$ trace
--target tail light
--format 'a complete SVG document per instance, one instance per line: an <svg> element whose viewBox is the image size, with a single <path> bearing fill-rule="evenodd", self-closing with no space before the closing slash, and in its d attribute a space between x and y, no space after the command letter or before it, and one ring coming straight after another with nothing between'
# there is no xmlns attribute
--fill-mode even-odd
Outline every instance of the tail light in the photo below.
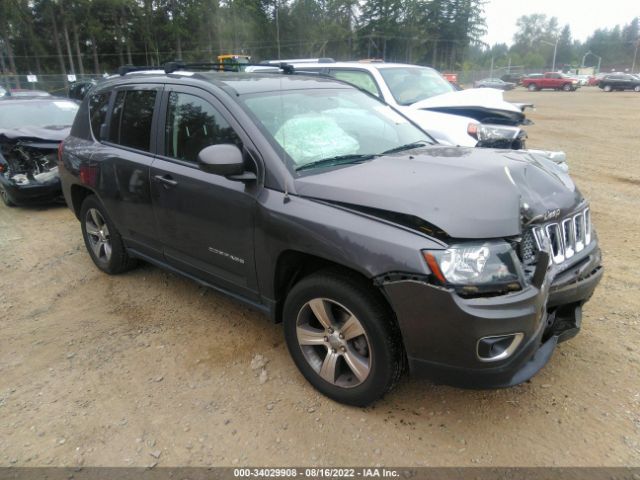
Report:
<svg viewBox="0 0 640 480"><path fill-rule="evenodd" d="M98 167L95 165L81 165L79 169L79 178L82 183L91 187L95 187L97 183L98 171Z"/></svg>
<svg viewBox="0 0 640 480"><path fill-rule="evenodd" d="M62 158L64 146L64 141L61 141L58 147L57 151L58 159L58 163L61 164L62 162Z"/></svg>

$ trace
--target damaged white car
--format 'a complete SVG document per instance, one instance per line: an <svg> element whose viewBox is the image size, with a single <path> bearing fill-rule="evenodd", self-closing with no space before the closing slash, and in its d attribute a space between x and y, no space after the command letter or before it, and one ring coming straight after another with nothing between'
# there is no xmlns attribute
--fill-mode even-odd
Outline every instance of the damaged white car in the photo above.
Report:
<svg viewBox="0 0 640 480"><path fill-rule="evenodd" d="M267 61L262 63L274 65L284 64L291 65L299 73L307 72L328 75L351 84L381 99L412 120L441 144L448 145L522 150L526 148L526 131L520 126L532 124L523 111L533 104L505 102L502 91L490 88L458 90L432 68L414 65L382 62L336 62L331 59L292 59ZM533 153L544 156L558 164L564 170L568 169L563 152L537 150ZM246 71L259 71L264 67L247 67Z"/></svg>

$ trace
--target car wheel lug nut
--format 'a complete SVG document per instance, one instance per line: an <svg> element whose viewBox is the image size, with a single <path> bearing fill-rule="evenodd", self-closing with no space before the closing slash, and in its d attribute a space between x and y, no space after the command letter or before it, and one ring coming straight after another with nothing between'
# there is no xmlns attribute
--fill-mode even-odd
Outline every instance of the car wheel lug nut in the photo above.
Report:
<svg viewBox="0 0 640 480"><path fill-rule="evenodd" d="M344 335L341 333L340 332L339 337L340 339L344 339Z"/></svg>
<svg viewBox="0 0 640 480"><path fill-rule="evenodd" d="M336 353L336 349L334 347L332 350L332 353L336 354L334 353Z"/></svg>
<svg viewBox="0 0 640 480"><path fill-rule="evenodd" d="M331 335L334 331L332 328L329 328L328 331Z"/></svg>
<svg viewBox="0 0 640 480"><path fill-rule="evenodd" d="M346 347L342 346L344 347L341 347L341 350L343 353L346 352Z"/></svg>
<svg viewBox="0 0 640 480"><path fill-rule="evenodd" d="M325 336L324 338L324 342L328 342L328 337Z"/></svg>

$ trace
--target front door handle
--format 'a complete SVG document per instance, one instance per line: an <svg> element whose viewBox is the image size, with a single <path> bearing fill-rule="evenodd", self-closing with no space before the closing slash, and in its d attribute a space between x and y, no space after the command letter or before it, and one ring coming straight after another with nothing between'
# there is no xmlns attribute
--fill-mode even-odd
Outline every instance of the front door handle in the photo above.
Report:
<svg viewBox="0 0 640 480"><path fill-rule="evenodd" d="M170 175L154 175L154 180L161 183L166 187L174 187L178 185L178 182L174 180L173 179Z"/></svg>

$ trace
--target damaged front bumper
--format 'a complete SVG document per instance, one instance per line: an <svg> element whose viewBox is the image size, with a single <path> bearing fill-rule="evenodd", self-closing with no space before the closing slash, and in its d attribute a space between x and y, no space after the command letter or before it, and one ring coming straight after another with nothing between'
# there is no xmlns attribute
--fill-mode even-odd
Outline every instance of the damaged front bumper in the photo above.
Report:
<svg viewBox="0 0 640 480"><path fill-rule="evenodd" d="M538 287L531 285L521 291L492 297L474 298L463 298L451 290L414 280L383 281L381 286L395 312L401 331L411 373L440 383L469 388L496 388L513 386L528 380L546 365L558 343L574 336L579 331L581 322L581 307L591 296L602 276L599 250L595 245L585 261L559 273L548 273Z"/></svg>
<svg viewBox="0 0 640 480"><path fill-rule="evenodd" d="M20 182L9 178L0 173L0 185L4 190L8 198L13 204L22 206L49 203L62 200L62 192L60 179L56 167L50 171L40 175L35 176L35 178L19 177Z"/></svg>

